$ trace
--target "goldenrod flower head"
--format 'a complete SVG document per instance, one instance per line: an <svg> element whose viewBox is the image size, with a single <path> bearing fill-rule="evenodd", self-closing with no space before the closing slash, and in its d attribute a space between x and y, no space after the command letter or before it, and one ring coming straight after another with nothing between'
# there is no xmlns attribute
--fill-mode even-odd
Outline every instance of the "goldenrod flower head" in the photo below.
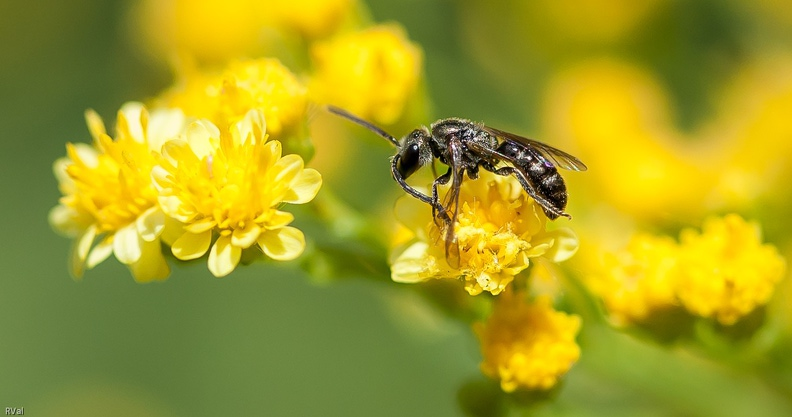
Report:
<svg viewBox="0 0 792 417"><path fill-rule="evenodd" d="M274 24L281 27L294 30L308 38L318 38L332 33L342 22L352 9L353 0L294 0L286 2L285 1L265 1L261 2L264 17L269 19Z"/></svg>
<svg viewBox="0 0 792 417"><path fill-rule="evenodd" d="M260 109L266 118L268 133L276 138L280 138L285 134L299 126L305 118L307 106L307 90L291 71L274 58L264 58L253 60L239 60L229 63L220 76L192 71L187 71L183 76L183 80L174 88L164 94L160 101L164 106L181 108L188 116L208 119L222 131L226 131L231 125L239 121L252 109Z"/></svg>
<svg viewBox="0 0 792 417"><path fill-rule="evenodd" d="M455 233L459 248L459 267L450 266L446 258L444 236L431 218L431 210L427 205L405 195L397 204L397 215L402 223L414 233L414 239L394 251L392 267L392 280L399 282L413 283L436 278L464 278L465 288L472 296L486 291L496 295L504 290L516 275L528 267L531 258L542 256L556 262L569 258L577 249L577 238L569 229L545 230L547 219L539 206L530 198L513 178L482 172L478 179L465 181L461 184L459 207Z"/></svg>
<svg viewBox="0 0 792 417"><path fill-rule="evenodd" d="M779 54L742 69L735 77L732 89L722 101L724 109L723 115L716 125L716 131L705 144L710 152L728 153L714 170L720 178L712 192L712 206L738 209L749 208L755 205L757 200L788 199L788 194L778 191L785 190L792 171L792 125L788 121L788 115L792 110L792 74L784 70L792 66L792 56Z"/></svg>
<svg viewBox="0 0 792 417"><path fill-rule="evenodd" d="M709 153L693 152L684 146L688 140L672 126L667 96L660 85L641 69L617 61L603 60L580 65L563 73L552 82L548 91L547 120L551 136L574 141L573 152L588 164L591 174L581 178L580 181L597 181L581 189L599 189L596 198L605 200L615 207L637 216L646 218L657 216L659 206L680 212L696 214L703 210L703 203L714 181L714 174L703 167L712 162L707 160Z"/></svg>
<svg viewBox="0 0 792 417"><path fill-rule="evenodd" d="M63 195L58 206L50 212L50 222L55 228L77 238L72 257L72 273L79 278L85 267L90 269L104 260L112 253L121 262L129 266L136 280L144 282L168 277L169 269L161 253L159 237L164 225L164 217L157 204L157 194L151 183L150 173L156 162L155 155L165 141L179 134L183 128L185 118L179 110L157 110L150 115L140 103L126 103L118 113L115 140L108 135L100 117L93 111L85 112L89 128L94 140L93 147L79 144L67 144L67 157L56 161L55 169Z"/></svg>
<svg viewBox="0 0 792 417"><path fill-rule="evenodd" d="M552 388L580 357L580 349L575 340L581 325L580 317L553 310L549 297L539 297L530 305L522 292L507 291L495 299L494 311L486 322L474 324L474 329L480 341L483 358L481 366L483 373L500 381L502 389L507 392L512 392L518 389L537 389L546 390Z"/></svg>
<svg viewBox="0 0 792 417"><path fill-rule="evenodd" d="M613 321L621 325L646 319L653 312L676 305L674 289L677 260L679 251L675 240L665 236L656 236L645 233L634 234L626 247L618 251L605 253L600 270L587 279L588 287L602 299Z"/></svg>
<svg viewBox="0 0 792 417"><path fill-rule="evenodd" d="M706 317L714 317L721 323L726 325L731 324L757 307L766 303L772 294L775 286L784 275L785 263L774 246L762 243L758 225L746 221L736 214L731 214L721 218L710 218L705 221L701 233L688 228L682 232L680 245L681 257L676 291L678 299L691 313Z"/></svg>
<svg viewBox="0 0 792 417"><path fill-rule="evenodd" d="M223 133L207 119L190 124L185 137L167 142L163 147L161 163L152 170L152 176L159 195L159 201L165 214L184 224L182 234L172 242L172 252L178 259L187 260L199 258L209 250L208 267L215 276L222 277L232 272L240 261L242 250L256 245L269 257L276 260L291 260L300 255L305 247L304 236L300 230L289 226L294 215L278 210L283 203L302 204L313 200L321 185L321 176L316 170L304 168L303 159L297 155L281 156L281 144L277 141L268 141L263 110L250 110L242 120L233 124L229 130Z"/></svg>
<svg viewBox="0 0 792 417"><path fill-rule="evenodd" d="M262 35L262 18L258 12L260 0L139 0L132 16L135 20L131 26L135 32L131 38L142 42L141 49L150 53L156 59L170 58L177 54L185 54L200 61L221 62L240 56L251 56L265 46L265 39Z"/></svg>
<svg viewBox="0 0 792 417"><path fill-rule="evenodd" d="M400 118L407 102L416 93L422 65L422 53L418 46L408 41L403 29L394 25L372 27L360 32L352 33L314 45L311 51L315 68L315 72L310 85L311 94L317 102L333 104L346 109L359 116L383 124L392 124Z"/></svg>

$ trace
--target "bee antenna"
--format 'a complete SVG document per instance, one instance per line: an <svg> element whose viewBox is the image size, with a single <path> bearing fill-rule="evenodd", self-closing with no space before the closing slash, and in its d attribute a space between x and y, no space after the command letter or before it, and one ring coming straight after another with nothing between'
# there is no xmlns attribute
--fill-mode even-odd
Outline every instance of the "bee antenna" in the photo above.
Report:
<svg viewBox="0 0 792 417"><path fill-rule="evenodd" d="M398 148L400 148L399 142L392 136L380 128L340 108L331 105L327 105L327 110L332 113L342 117L361 126L366 128L389 141Z"/></svg>

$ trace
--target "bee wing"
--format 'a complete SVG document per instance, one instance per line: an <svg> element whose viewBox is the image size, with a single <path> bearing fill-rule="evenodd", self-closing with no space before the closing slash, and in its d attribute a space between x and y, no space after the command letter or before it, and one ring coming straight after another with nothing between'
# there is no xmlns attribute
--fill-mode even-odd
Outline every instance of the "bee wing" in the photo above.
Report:
<svg viewBox="0 0 792 417"><path fill-rule="evenodd" d="M558 149L538 141L527 138L511 133L483 125L482 129L491 134L504 140L509 140L517 142L530 148L534 149L547 159L553 162L556 167L574 171L586 171L587 167L584 163L574 156Z"/></svg>
<svg viewBox="0 0 792 417"><path fill-rule="evenodd" d="M459 200L461 183L464 175L462 161L462 153L461 144L456 141L449 142L450 158L449 165L452 170L452 176L450 188L444 198L443 205L446 215L450 212L450 216L443 219L446 223L444 233L446 259L449 265L454 268L458 268L460 264L460 249L455 234L455 226L457 222Z"/></svg>

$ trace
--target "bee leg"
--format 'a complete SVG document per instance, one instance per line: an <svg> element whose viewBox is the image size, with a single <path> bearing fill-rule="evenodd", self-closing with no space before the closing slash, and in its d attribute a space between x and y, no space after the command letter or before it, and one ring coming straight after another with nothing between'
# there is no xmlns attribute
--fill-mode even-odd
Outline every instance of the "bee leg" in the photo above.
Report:
<svg viewBox="0 0 792 417"><path fill-rule="evenodd" d="M432 210L433 218L436 224L438 217L442 217L443 221L447 224L451 221L445 209L439 201L438 186L447 184L450 179L453 171L449 168L446 173L436 178L432 185ZM440 216L438 216L438 212L440 212ZM437 225L438 227L441 225Z"/></svg>
<svg viewBox="0 0 792 417"><path fill-rule="evenodd" d="M434 209L437 204L435 199L424 194L410 186L400 174L397 168L397 165L399 158L398 154L392 158L391 163L391 168L392 176L397 183L402 187L404 191L423 202L431 205Z"/></svg>
<svg viewBox="0 0 792 417"><path fill-rule="evenodd" d="M539 195L527 179L524 172L511 166L499 168L499 169L487 163L483 163L482 166L486 169L498 175L505 176L513 175L518 181L529 196L535 200L542 208L544 212L549 219L554 220L561 216L571 219L571 216L555 206L548 200Z"/></svg>

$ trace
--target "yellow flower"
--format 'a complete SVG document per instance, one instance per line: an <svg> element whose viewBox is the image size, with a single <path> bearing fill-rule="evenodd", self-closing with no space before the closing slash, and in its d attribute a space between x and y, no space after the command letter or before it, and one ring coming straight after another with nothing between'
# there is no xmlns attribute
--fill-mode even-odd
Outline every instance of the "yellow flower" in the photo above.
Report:
<svg viewBox="0 0 792 417"><path fill-rule="evenodd" d="M129 266L136 280L142 282L167 278L169 269L161 252L159 237L164 225L164 217L157 204L156 190L151 185L150 174L156 160L153 154L159 151L163 142L179 134L183 128L185 117L177 110L157 110L150 115L140 103L126 103L118 113L115 140L107 135L102 121L94 111L87 111L86 116L89 129L94 139L93 147L80 144L67 144L67 157L56 161L55 169L63 196L50 214L50 223L57 229L76 239L72 254L72 273L80 278L85 268L92 268L113 254L121 262Z"/></svg>
<svg viewBox="0 0 792 417"><path fill-rule="evenodd" d="M492 315L483 323L475 323L474 329L480 341L483 358L481 369L487 375L500 381L502 389L507 392L512 392L518 389L537 389L546 390L553 387L561 376L565 374L580 357L580 348L575 342L575 338L580 328L580 317L553 310L549 297L538 297L533 304L526 303L524 294L507 291L495 299L495 306Z"/></svg>
<svg viewBox="0 0 792 417"><path fill-rule="evenodd" d="M613 321L620 325L643 320L653 312L677 305L674 290L675 277L678 254L677 243L667 236L655 236L644 233L638 233L633 236L625 248L618 251L605 253L600 270L587 279L587 283L592 292L602 298Z"/></svg>
<svg viewBox="0 0 792 417"><path fill-rule="evenodd" d="M792 65L792 56L775 53L771 59L765 59L743 68L736 76L731 91L721 101L724 111L708 144L710 148L722 148L727 154L714 171L721 177L712 191L713 206L739 210L752 208L758 200L763 202L779 200L784 207L788 207L789 196L787 182L792 173L792 126L788 121L788 114L792 113L792 74L785 70Z"/></svg>
<svg viewBox="0 0 792 417"><path fill-rule="evenodd" d="M349 34L324 42L315 44L311 51L315 70L310 86L312 96L317 102L337 105L361 117L383 124L391 124L398 120L404 111L407 101L415 95L422 67L422 54L420 48L409 42L401 28L394 25L375 27L359 32Z"/></svg>
<svg viewBox="0 0 792 417"><path fill-rule="evenodd" d="M262 110L251 110L245 117L223 133L209 121L203 120L191 124L183 138L170 141L164 145L160 164L153 169L152 176L159 195L159 201L165 214L184 224L182 234L172 242L172 253L180 260L196 259L204 255L211 246L208 261L208 268L217 278L231 273L240 261L242 250L256 245L269 257L276 260L289 260L301 255L306 242L301 231L288 225L293 221L293 215L278 209L283 203L302 204L312 200L321 186L321 176L316 170L304 168L303 159L296 155L281 156L281 142L267 140L265 120Z"/></svg>
<svg viewBox="0 0 792 417"><path fill-rule="evenodd" d="M547 219L539 206L530 198L513 178L482 172L477 180L464 180L461 187L458 215L455 233L459 248L459 264L457 268L448 264L445 253L445 245L440 231L431 218L431 210L429 206L407 195L397 203L397 218L414 233L414 238L394 251L392 266L392 279L397 282L414 283L436 278L463 278L466 290L473 296L485 291L496 294L504 290L516 275L528 267L530 259L542 256L555 262L567 259L577 250L577 238L570 230L565 228L549 231L545 229Z"/></svg>
<svg viewBox="0 0 792 417"><path fill-rule="evenodd" d="M713 317L726 326L731 324L757 307L766 303L772 294L775 286L784 275L785 263L774 246L761 243L761 233L757 224L747 222L734 213L721 218L711 218L705 221L701 233L691 229L684 230L681 234L680 252L681 256L676 291L678 299L691 313L705 317Z"/></svg>
<svg viewBox="0 0 792 417"><path fill-rule="evenodd" d="M208 119L222 131L226 131L231 125L239 121L252 109L262 109L267 122L268 133L275 138L279 139L294 132L304 122L307 106L307 90L289 70L276 59L264 58L253 60L241 60L230 62L221 75L188 71L182 74L183 79L173 88L165 93L159 101L162 106L181 108L188 116Z"/></svg>
<svg viewBox="0 0 792 417"><path fill-rule="evenodd" d="M263 16L268 19L276 26L294 30L308 38L318 38L332 33L342 22L352 9L353 0L292 0L287 2L283 1L264 1L260 3L264 11Z"/></svg>
<svg viewBox="0 0 792 417"><path fill-rule="evenodd" d="M200 61L221 62L240 56L251 56L266 46L266 39L262 33L262 17L257 12L260 1L256 0L139 0L131 15L134 20L130 27L134 32L130 38L140 42L140 49L151 54L153 59L166 60L177 54L186 54Z"/></svg>
<svg viewBox="0 0 792 417"><path fill-rule="evenodd" d="M706 169L714 164L712 152L691 149L684 144L694 142L673 127L667 97L660 85L644 72L627 64L608 60L603 60L580 65L559 75L550 85L547 95L547 113L548 136L565 139L575 144L570 149L589 166L589 174L573 181L588 181L588 185L576 188L598 190L594 197L637 217L650 218L669 212L699 215L704 211L704 202L714 182L714 169Z"/></svg>

